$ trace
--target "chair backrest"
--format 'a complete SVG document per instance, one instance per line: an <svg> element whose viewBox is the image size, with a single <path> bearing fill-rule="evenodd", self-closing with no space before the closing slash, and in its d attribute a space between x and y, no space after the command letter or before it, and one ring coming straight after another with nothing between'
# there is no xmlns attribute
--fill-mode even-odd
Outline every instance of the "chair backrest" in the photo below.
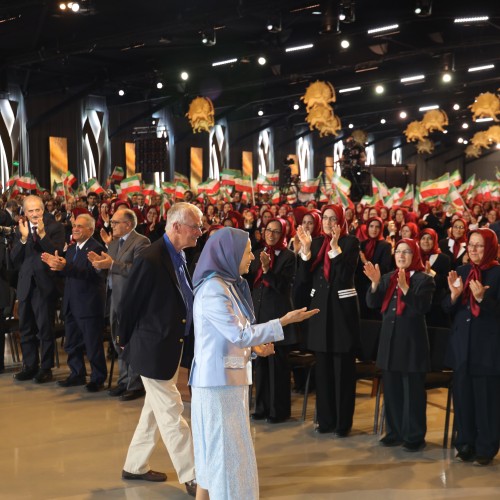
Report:
<svg viewBox="0 0 500 500"><path fill-rule="evenodd" d="M375 361L377 356L378 347L382 321L376 320L360 319L360 347L361 351L359 354L361 360L366 361Z"/></svg>
<svg viewBox="0 0 500 500"><path fill-rule="evenodd" d="M440 371L450 368L445 365L445 357L448 345L450 334L450 329L442 327L428 327L428 333L430 349L431 367L431 371Z"/></svg>

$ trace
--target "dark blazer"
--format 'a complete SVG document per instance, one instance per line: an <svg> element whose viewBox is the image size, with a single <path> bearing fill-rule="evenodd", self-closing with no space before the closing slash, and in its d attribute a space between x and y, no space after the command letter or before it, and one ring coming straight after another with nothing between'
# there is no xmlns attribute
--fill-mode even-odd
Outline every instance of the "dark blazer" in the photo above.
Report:
<svg viewBox="0 0 500 500"><path fill-rule="evenodd" d="M463 259L466 254L466 247L462 250L460 252L455 261L455 259L452 251L450 251L449 244L449 238L446 238L439 241L438 245L441 250L443 254L447 255L450 259L451 269L455 269L463 264Z"/></svg>
<svg viewBox="0 0 500 500"><path fill-rule="evenodd" d="M401 316L396 316L396 298L392 299L387 310L382 314L383 318L377 357L377 365L384 370L404 372L425 372L430 370L430 362L429 345L425 315L429 311L435 286L433 278L422 272L415 272L410 278L409 291L401 297L406 306ZM386 291L388 287L392 273L383 275L376 291L372 293L370 288L367 292L366 300L369 307L376 308L381 308Z"/></svg>
<svg viewBox="0 0 500 500"><path fill-rule="evenodd" d="M185 339L186 308L171 258L163 237L144 250L135 261L131 270L123 297L118 309L118 317L119 323L117 340L120 345L125 347L124 358L138 374L152 379L169 380L176 373ZM189 273L185 267L186 276Z"/></svg>
<svg viewBox="0 0 500 500"><path fill-rule="evenodd" d="M262 277L269 286L265 286L262 281L254 288L254 281L257 273L261 266L260 259L260 255L263 249L259 249L255 255L255 260L251 262L250 271L248 277L249 283L252 290L252 296L257 324L281 317L293 309L292 299L291 295L292 291L292 284L295 276L296 258L293 251L286 249L282 250L279 255L275 256L273 267ZM298 340L295 323L284 327L284 332L285 336L284 340L279 342L280 345L288 345L295 344Z"/></svg>
<svg viewBox="0 0 500 500"><path fill-rule="evenodd" d="M477 376L500 376L500 266L496 266L482 272L481 282L483 286L489 286L485 293L483 300L480 304L480 313L477 318L472 315L469 304L463 304L460 296L452 306L449 292L443 301L443 307L451 313L453 320L446 361L447 366L455 370L467 368L470 375ZM469 263L458 268L457 272L465 283L471 267Z"/></svg>
<svg viewBox="0 0 500 500"><path fill-rule="evenodd" d="M359 242L357 238L347 234L339 239L339 243L342 253L331 259L330 276L327 282L324 277L322 263L311 272L311 267L321 248L323 238L314 238L311 245L312 257L307 261L303 261L299 254L297 259L298 265L296 280L296 307L320 308L320 313L308 320L306 339L308 349L320 352L346 353L359 349L359 312L358 299L354 292L354 277L359 257Z"/></svg>
<svg viewBox="0 0 500 500"><path fill-rule="evenodd" d="M66 278L65 282L63 300L63 312L70 312L77 318L83 318L97 316L104 316L105 300L105 286L106 272L97 272L87 258L88 252L92 251L98 254L106 250L93 238L90 238L85 244L83 248L77 252L75 259L76 245L73 245L68 248L66 255L66 265L62 273Z"/></svg>
<svg viewBox="0 0 500 500"><path fill-rule="evenodd" d="M434 293L431 308L426 317L428 326L443 327L450 327L450 321L449 314L444 311L442 307L442 301L448 292L448 283L447 278L451 268L451 260L447 254L440 253L430 268L437 274L433 277L437 288Z"/></svg>
<svg viewBox="0 0 500 500"><path fill-rule="evenodd" d="M46 297L57 290L57 277L55 272L51 271L47 265L41 261L41 255L44 251L54 255L56 249L60 255L62 255L65 242L65 238L64 227L53 219L49 214L44 213L43 218L46 233L45 237L34 242L32 236L31 231L25 244L20 243L21 235L18 228L16 229L13 246L11 252L11 259L15 267L20 268L19 272L17 288L17 298L22 301L27 299L33 278L39 291Z"/></svg>

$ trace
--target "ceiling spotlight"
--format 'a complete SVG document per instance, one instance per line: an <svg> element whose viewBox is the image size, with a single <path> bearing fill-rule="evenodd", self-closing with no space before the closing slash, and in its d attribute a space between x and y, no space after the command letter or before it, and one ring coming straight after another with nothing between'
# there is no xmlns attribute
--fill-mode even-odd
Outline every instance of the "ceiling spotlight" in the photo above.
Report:
<svg viewBox="0 0 500 500"><path fill-rule="evenodd" d="M462 124L462 128L464 129L468 129L469 128L469 124L465 122Z"/></svg>
<svg viewBox="0 0 500 500"><path fill-rule="evenodd" d="M384 118L383 117L380 121L381 124L385 124L386 123L386 119Z"/></svg>
<svg viewBox="0 0 500 500"><path fill-rule="evenodd" d="M460 109L460 105L458 104L454 104L453 107L454 110L456 111Z"/></svg>
<svg viewBox="0 0 500 500"><path fill-rule="evenodd" d="M216 36L215 29L213 29L207 32L201 32L201 41L203 45L208 46L214 46L216 43Z"/></svg>
<svg viewBox="0 0 500 500"><path fill-rule="evenodd" d="M78 12L80 10L80 6L78 2L70 2L69 4L68 2L68 7L74 12Z"/></svg>
<svg viewBox="0 0 500 500"><path fill-rule="evenodd" d="M60 3L59 5L59 9L63 11L66 10L67 7L65 3Z"/></svg>
<svg viewBox="0 0 500 500"><path fill-rule="evenodd" d="M300 107L298 103L294 103L293 108L296 112Z"/></svg>
<svg viewBox="0 0 500 500"><path fill-rule="evenodd" d="M384 93L385 89L383 85L377 85L375 88L375 92L378 94L380 94Z"/></svg>
<svg viewBox="0 0 500 500"><path fill-rule="evenodd" d="M353 23L355 20L355 4L354 0L342 0L340 1L338 18L340 22L347 23Z"/></svg>
<svg viewBox="0 0 500 500"><path fill-rule="evenodd" d="M448 132L447 128L446 130L445 128L443 131L443 134L447 134Z"/></svg>
<svg viewBox="0 0 500 500"><path fill-rule="evenodd" d="M417 0L416 3L414 11L417 16L422 17L427 17L431 15L432 11L432 0Z"/></svg>
<svg viewBox="0 0 500 500"><path fill-rule="evenodd" d="M125 91L122 89L121 88L118 92L119 97L120 96L124 96L125 95Z"/></svg>
<svg viewBox="0 0 500 500"><path fill-rule="evenodd" d="M463 143L465 145L469 144L468 143L468 140L464 140Z"/></svg>
<svg viewBox="0 0 500 500"><path fill-rule="evenodd" d="M460 136L457 140L458 143L463 143L464 141L465 140L461 137Z"/></svg>
<svg viewBox="0 0 500 500"><path fill-rule="evenodd" d="M152 121L152 125L156 125L156 120L153 119Z"/></svg>
<svg viewBox="0 0 500 500"><path fill-rule="evenodd" d="M163 87L163 83L160 81L159 80L156 84L157 89L162 89Z"/></svg>
<svg viewBox="0 0 500 500"><path fill-rule="evenodd" d="M399 115L401 119L403 119L407 118L407 113L405 111L401 111Z"/></svg>
<svg viewBox="0 0 500 500"><path fill-rule="evenodd" d="M442 81L445 83L449 83L452 79L452 75L450 74L452 73L446 72L442 74Z"/></svg>
<svg viewBox="0 0 500 500"><path fill-rule="evenodd" d="M180 75L181 79L185 81L188 80L189 76L189 75L186 71L182 71Z"/></svg>
<svg viewBox="0 0 500 500"><path fill-rule="evenodd" d="M257 61L259 65L265 65L267 61L265 57L261 56L260 56Z"/></svg>
<svg viewBox="0 0 500 500"><path fill-rule="evenodd" d="M350 46L350 42L348 40L344 39L345 40L342 40L340 44L342 48L346 49Z"/></svg>
<svg viewBox="0 0 500 500"><path fill-rule="evenodd" d="M271 33L279 33L282 31L282 27L281 18L275 18L277 19L272 19L268 21L266 28Z"/></svg>
<svg viewBox="0 0 500 500"><path fill-rule="evenodd" d="M261 109L259 109L257 113L259 115L257 116L262 116L264 115L264 111Z"/></svg>
<svg viewBox="0 0 500 500"><path fill-rule="evenodd" d="M349 129L353 129L354 128L354 124L350 123L349 123L348 127Z"/></svg>

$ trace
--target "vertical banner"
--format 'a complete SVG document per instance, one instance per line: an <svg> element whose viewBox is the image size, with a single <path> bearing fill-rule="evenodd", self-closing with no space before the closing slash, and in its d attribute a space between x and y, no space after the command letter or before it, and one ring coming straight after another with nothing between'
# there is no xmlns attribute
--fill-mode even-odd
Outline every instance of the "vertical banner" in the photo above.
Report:
<svg viewBox="0 0 500 500"><path fill-rule="evenodd" d="M325 175L326 179L324 179L329 181L330 184L333 176L333 171L334 161L333 156L326 156L325 161Z"/></svg>
<svg viewBox="0 0 500 500"><path fill-rule="evenodd" d="M288 160L293 160L293 164L290 165L291 169L291 175L299 175L299 167L298 156L295 154L289 154L287 157Z"/></svg>
<svg viewBox="0 0 500 500"><path fill-rule="evenodd" d="M61 176L67 173L68 169L68 161L67 138L63 137L55 137L51 136L49 139L50 171L50 184L49 189L52 189L54 182L58 183L61 182Z"/></svg>
<svg viewBox="0 0 500 500"><path fill-rule="evenodd" d="M251 151L242 151L242 175L245 176L249 176L253 179L254 175L253 174L253 155Z"/></svg>
<svg viewBox="0 0 500 500"><path fill-rule="evenodd" d="M136 162L135 143L131 142L125 142L125 159L126 169L125 178L128 178L136 173Z"/></svg>
<svg viewBox="0 0 500 500"><path fill-rule="evenodd" d="M191 147L190 150L190 186L192 190L197 190L198 184L202 181L203 169L203 148Z"/></svg>

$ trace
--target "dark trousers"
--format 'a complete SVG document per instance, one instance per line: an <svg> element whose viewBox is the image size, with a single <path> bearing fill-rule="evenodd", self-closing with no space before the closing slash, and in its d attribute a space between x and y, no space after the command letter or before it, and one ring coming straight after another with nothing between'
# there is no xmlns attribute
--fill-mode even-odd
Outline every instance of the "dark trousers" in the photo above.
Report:
<svg viewBox="0 0 500 500"><path fill-rule="evenodd" d="M460 451L466 444L473 448L478 456L492 458L498 453L500 440L500 377L486 376L470 376L466 368L454 370L453 383L453 397L456 428L457 428L456 447Z"/></svg>
<svg viewBox="0 0 500 500"><path fill-rule="evenodd" d="M91 367L91 372L90 381L101 384L106 380L107 374L107 367L104 354L103 339L104 317L75 318L69 310L65 315L65 350L68 356L67 362L71 372L70 377L86 378L86 369L84 359L85 351Z"/></svg>
<svg viewBox="0 0 500 500"><path fill-rule="evenodd" d="M260 357L255 360L255 373L256 403L255 412L269 417L278 418L289 418L291 414L291 382L290 369L288 361L289 346L283 346L275 345L275 354L268 357Z"/></svg>
<svg viewBox="0 0 500 500"><path fill-rule="evenodd" d="M341 432L349 431L352 427L355 402L356 375L355 370L355 356L351 353L333 353L315 352L316 360L316 398L317 420L320 427L329 428Z"/></svg>
<svg viewBox="0 0 500 500"><path fill-rule="evenodd" d="M56 299L55 294L46 295L42 295L37 287L33 284L27 299L19 302L19 307L18 311L21 348L23 357L23 365L30 369L38 368L39 366L43 369L51 369L54 365L54 340L53 326L55 315L55 303Z"/></svg>
<svg viewBox="0 0 500 500"><path fill-rule="evenodd" d="M425 373L407 373L387 371L383 371L384 404L385 408L387 435L403 441L407 443L418 443L424 441L426 433L426 406Z"/></svg>
<svg viewBox="0 0 500 500"><path fill-rule="evenodd" d="M0 371L5 369L5 364L4 357L5 353L5 330L6 332L5 323L3 317L0 317Z"/></svg>

